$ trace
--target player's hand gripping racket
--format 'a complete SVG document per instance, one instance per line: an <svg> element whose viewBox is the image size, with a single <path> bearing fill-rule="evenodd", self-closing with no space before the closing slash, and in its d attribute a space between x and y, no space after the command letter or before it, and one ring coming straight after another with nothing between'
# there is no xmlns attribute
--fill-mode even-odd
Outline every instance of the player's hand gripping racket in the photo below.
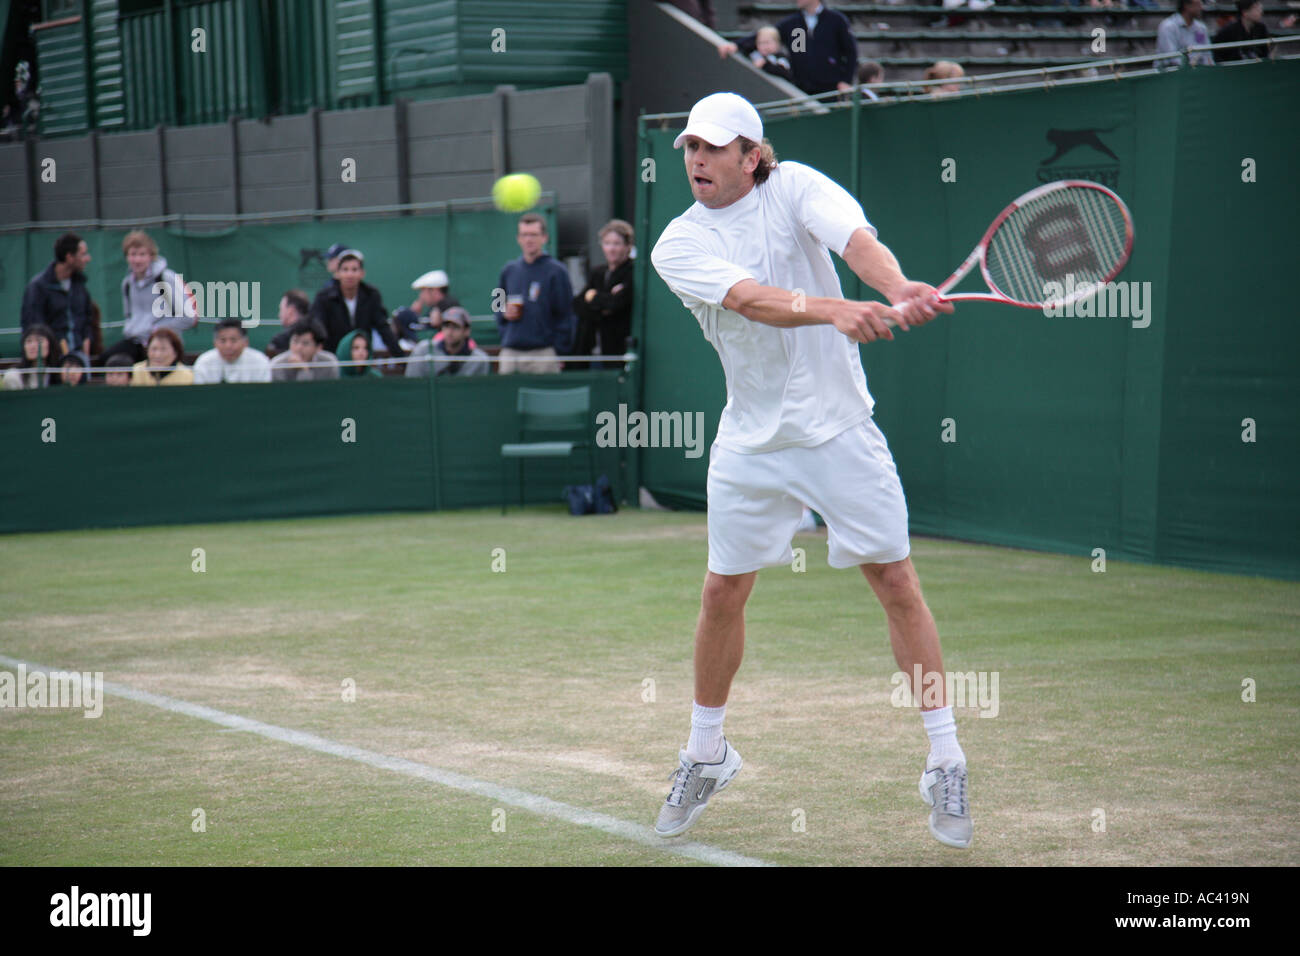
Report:
<svg viewBox="0 0 1300 956"><path fill-rule="evenodd" d="M1120 273L1131 254L1134 236L1132 218L1124 202L1110 189L1089 181L1067 180L1045 184L1021 196L1003 210L961 266L935 290L943 301L977 300L1000 302L1036 309L1063 307L1090 296ZM990 292L947 294L978 263Z"/></svg>

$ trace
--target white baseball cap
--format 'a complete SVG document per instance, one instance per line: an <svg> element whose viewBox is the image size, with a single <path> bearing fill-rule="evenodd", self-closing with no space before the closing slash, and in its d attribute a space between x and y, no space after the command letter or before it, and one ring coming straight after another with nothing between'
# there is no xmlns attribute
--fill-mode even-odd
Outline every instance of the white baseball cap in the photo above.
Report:
<svg viewBox="0 0 1300 956"><path fill-rule="evenodd" d="M412 284L412 289L435 288L447 288L449 285L449 279L445 271L439 269L427 272L415 280Z"/></svg>
<svg viewBox="0 0 1300 956"><path fill-rule="evenodd" d="M673 148L680 148L684 139L689 136L696 136L716 146L725 146L740 135L756 143L761 143L763 136L762 121L753 105L739 95L731 92L722 92L709 95L698 101L691 109L686 127L674 140Z"/></svg>

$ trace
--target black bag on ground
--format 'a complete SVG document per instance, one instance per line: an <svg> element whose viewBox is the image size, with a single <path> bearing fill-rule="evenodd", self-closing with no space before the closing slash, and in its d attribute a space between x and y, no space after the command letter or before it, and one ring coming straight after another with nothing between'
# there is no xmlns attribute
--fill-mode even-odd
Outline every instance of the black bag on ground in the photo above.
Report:
<svg viewBox="0 0 1300 956"><path fill-rule="evenodd" d="M612 487L606 475L602 475L597 478L594 488L591 484L566 486L563 491L563 497L567 501L571 515L602 514L615 513L617 509L612 492Z"/></svg>

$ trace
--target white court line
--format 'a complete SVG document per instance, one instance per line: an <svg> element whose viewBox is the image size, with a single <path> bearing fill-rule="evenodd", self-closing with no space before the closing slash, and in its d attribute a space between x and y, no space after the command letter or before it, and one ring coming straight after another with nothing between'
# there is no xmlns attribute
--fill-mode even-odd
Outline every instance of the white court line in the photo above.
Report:
<svg viewBox="0 0 1300 956"><path fill-rule="evenodd" d="M695 842L680 843L657 836L651 827L632 823L605 814L576 807L522 790L498 785L432 766L336 742L313 734L272 725L189 702L152 693L114 682L104 681L105 693L306 749L354 761L486 798L540 815L591 828L658 850L706 863L724 866L771 866L768 862ZM13 668L23 665L29 672L58 670L0 654L0 664Z"/></svg>

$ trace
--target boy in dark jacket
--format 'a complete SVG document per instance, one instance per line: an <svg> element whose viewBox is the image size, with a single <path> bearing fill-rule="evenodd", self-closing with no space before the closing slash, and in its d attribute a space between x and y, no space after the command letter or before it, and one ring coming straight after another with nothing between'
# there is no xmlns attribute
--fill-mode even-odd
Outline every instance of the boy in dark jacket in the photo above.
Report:
<svg viewBox="0 0 1300 956"><path fill-rule="evenodd" d="M405 355L388 321L388 315L378 290L364 282L364 257L359 251L350 249L340 255L335 279L318 293L308 316L320 321L326 332L325 348L334 353L345 334L354 329L378 333L391 357L401 357Z"/></svg>

